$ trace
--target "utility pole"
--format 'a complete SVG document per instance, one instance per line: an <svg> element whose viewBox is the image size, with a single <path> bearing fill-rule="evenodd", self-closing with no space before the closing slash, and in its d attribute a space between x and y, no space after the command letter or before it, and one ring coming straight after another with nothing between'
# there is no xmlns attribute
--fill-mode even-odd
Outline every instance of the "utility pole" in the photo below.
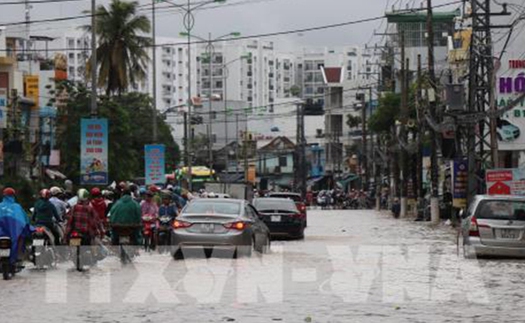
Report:
<svg viewBox="0 0 525 323"><path fill-rule="evenodd" d="M306 145L305 135L304 112L304 107L302 103L297 103L297 131L296 138L297 136L296 144L296 163L297 163L296 167L295 186L300 190L303 200L305 199L306 195L306 179L307 175L306 168L305 143Z"/></svg>
<svg viewBox="0 0 525 323"><path fill-rule="evenodd" d="M422 103L422 70L421 53L417 57L417 91L416 95L417 113L418 137L417 135L418 150L416 162L417 178L418 205L421 203L425 196L423 189L423 167L422 163L423 153L423 137L425 133L425 128L424 107Z"/></svg>
<svg viewBox="0 0 525 323"><path fill-rule="evenodd" d="M478 113L496 112L496 106L494 100L494 62L491 32L491 28L507 28L511 26L491 26L491 16L508 16L507 5L503 4L503 11L498 13L491 13L491 0L471 0L472 34L470 49L469 84L469 93L468 112L473 114ZM485 165L498 166L498 141L496 135L496 121L494 117L485 118L473 125L468 125L467 135L468 175L468 202L470 203L476 194L485 193L485 180L480 172Z"/></svg>
<svg viewBox="0 0 525 323"><path fill-rule="evenodd" d="M228 170L229 162L229 148L228 127L228 117L227 96L227 80L229 75L229 71L227 66L225 65L223 66L224 82L224 95L223 99L224 103L224 120L225 142L225 164L226 174L229 174Z"/></svg>
<svg viewBox="0 0 525 323"><path fill-rule="evenodd" d="M184 146L184 160L186 165L188 165L189 161L188 148L188 136L187 138L188 130L188 112L185 111L183 114L184 120L184 140L183 138Z"/></svg>
<svg viewBox="0 0 525 323"><path fill-rule="evenodd" d="M332 144L333 140L332 135L331 119L332 113L331 100L331 89L332 88L328 87L327 99L325 99L325 110L328 110L328 115L325 121L325 130L326 128L325 138L328 137L328 143L326 147L326 165L329 166L332 173L332 179L335 180L334 172L334 168L332 160ZM332 183L333 186L333 180Z"/></svg>
<svg viewBox="0 0 525 323"><path fill-rule="evenodd" d="M213 67L212 62L212 58L214 54L214 50L211 36L212 37L211 33L209 33L208 38L208 43L207 50L208 54L209 84L209 114L208 121L209 119L208 136L208 161L210 173L213 167L212 134L212 112L213 106L212 108L213 86L212 87L213 78L212 71Z"/></svg>
<svg viewBox="0 0 525 323"><path fill-rule="evenodd" d="M407 84L408 76L407 69L409 68L405 55L405 35L403 31L401 34L401 81L400 79L401 87L401 116L400 135L401 141L406 142L407 137L406 134L406 126L408 115L408 88ZM401 211L400 213L401 217L406 217L407 213L407 201L408 175L408 152L400 146L401 160L401 172L402 176L401 195Z"/></svg>
<svg viewBox="0 0 525 323"><path fill-rule="evenodd" d="M235 151L236 155L236 172L237 178L239 175L239 165L240 161L239 154L239 115L240 114L236 113L236 147Z"/></svg>
<svg viewBox="0 0 525 323"><path fill-rule="evenodd" d="M96 29L96 0L92 0L91 3L91 51L92 49L91 63L91 117L96 118L98 113L97 108L97 55L96 50L97 52Z"/></svg>
<svg viewBox="0 0 525 323"><path fill-rule="evenodd" d="M193 187L192 178L192 162L191 153L192 155L191 143L193 138L192 129L192 107L191 72L192 65L191 50L191 31L193 28L195 23L195 19L192 13L191 4L190 0L188 0L186 12L184 18L184 25L187 32L187 40L188 62L188 88L187 92L188 96L187 104L188 108L187 117L189 124L186 128L187 131L186 136L187 149L188 157L187 162L188 160L187 168L188 166L188 189L191 193Z"/></svg>
<svg viewBox="0 0 525 323"><path fill-rule="evenodd" d="M364 181L362 185L362 189L366 190L368 185L369 180L368 171L369 171L368 166L368 162L367 153L368 155L367 146L367 126L366 128L367 116L366 96L363 92L361 95L361 102L362 108L361 110L362 114L361 118L362 130L362 135L363 155L362 160L363 160L362 164L363 168L361 171L364 175Z"/></svg>
<svg viewBox="0 0 525 323"><path fill-rule="evenodd" d="M157 119L157 68L156 45L156 16L155 12L156 8L156 0L152 0L152 36L153 34L152 40L153 44L152 51L153 85L153 116L152 120L153 142L156 143L158 138Z"/></svg>
<svg viewBox="0 0 525 323"><path fill-rule="evenodd" d="M427 30L428 36L427 40L428 50L428 70L430 86L428 93L429 111L431 118L436 119L436 90L437 86L436 81L434 61L434 40L433 17L432 0L427 0ZM431 138L431 215L431 219L434 223L439 222L440 215L439 214L438 185L438 178L439 174L437 152L437 135L433 128L430 130Z"/></svg>

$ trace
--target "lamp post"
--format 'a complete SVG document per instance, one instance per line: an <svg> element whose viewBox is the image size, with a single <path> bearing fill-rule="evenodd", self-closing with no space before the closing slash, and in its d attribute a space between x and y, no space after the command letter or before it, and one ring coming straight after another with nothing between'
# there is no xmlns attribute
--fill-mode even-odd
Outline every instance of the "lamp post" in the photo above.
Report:
<svg viewBox="0 0 525 323"><path fill-rule="evenodd" d="M202 2L192 6L191 0L187 0L187 5L182 5L169 1L165 1L169 4L184 11L183 24L186 31L187 37L188 63L188 86L187 95L188 93L187 104L188 109L186 123L188 123L188 118L190 123L185 125L185 146L188 171L188 187L189 191L192 191L192 169L191 146L189 142L192 136L191 121L192 94L191 87L191 31L193 30L195 23L195 17L193 13L195 10L206 5L214 3L225 3L227 0L213 0Z"/></svg>
<svg viewBox="0 0 525 323"><path fill-rule="evenodd" d="M248 53L228 62L223 65L224 91L224 95L223 99L224 103L224 120L225 142L225 147L226 151L225 158L225 166L226 174L228 174L229 157L229 153L228 146L229 145L228 138L228 118L227 95L227 80L229 76L229 71L228 66L238 61L245 59L251 59L251 53Z"/></svg>
<svg viewBox="0 0 525 323"><path fill-rule="evenodd" d="M216 38L212 39L212 35L210 32L207 39L194 35L189 32L181 32L180 35L184 37L193 38L203 42L207 42L205 54L208 61L208 73L209 91L208 96L209 106L207 134L208 140L208 158L210 173L213 169L212 130L212 124L211 120L212 116L212 108L213 88L212 84L213 82L213 60L215 53L214 41L215 42L225 38L232 37L239 37L241 34L238 32L231 32Z"/></svg>

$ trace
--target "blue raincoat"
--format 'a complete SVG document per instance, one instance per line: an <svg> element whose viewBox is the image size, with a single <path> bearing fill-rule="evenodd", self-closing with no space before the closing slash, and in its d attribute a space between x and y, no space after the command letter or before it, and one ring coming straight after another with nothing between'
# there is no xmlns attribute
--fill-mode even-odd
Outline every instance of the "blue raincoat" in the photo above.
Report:
<svg viewBox="0 0 525 323"><path fill-rule="evenodd" d="M33 229L26 214L20 205L16 203L14 197L10 196L5 196L0 204L0 236L6 236L11 237L12 243L10 260L13 265L17 260L19 247L17 243L24 240L19 240L20 237L24 238L30 235Z"/></svg>

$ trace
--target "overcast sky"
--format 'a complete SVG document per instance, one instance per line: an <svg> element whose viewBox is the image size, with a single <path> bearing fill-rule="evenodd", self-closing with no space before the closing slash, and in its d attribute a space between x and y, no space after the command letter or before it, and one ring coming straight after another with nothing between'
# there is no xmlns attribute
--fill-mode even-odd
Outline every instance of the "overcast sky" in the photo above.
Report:
<svg viewBox="0 0 525 323"><path fill-rule="evenodd" d="M239 31L245 36L264 33L296 29L349 21L378 16L384 14L386 8L391 9L392 4L396 4L396 8L404 8L408 2L412 6L420 7L421 0L229 0L221 7L198 11L196 15L195 33L205 36L211 31L213 35L218 36L234 31ZM296 46L324 46L373 44L374 39L371 39L374 29L381 30L386 26L385 22L376 21L355 25L313 32L268 38L275 41L285 49ZM69 16L81 14L82 10L89 9L91 1L87 0L76 2L57 4L34 4L31 13L31 18L35 20ZM182 29L182 15L172 10L158 9L157 29L158 36L176 37ZM88 23L88 19L67 22L32 25L32 34L55 34L69 26L76 26ZM0 23L24 21L24 6L0 6ZM434 0L434 4L440 4L450 2L452 0ZM146 0L139 0L141 6L152 2ZM108 0L98 0L97 3L108 3ZM458 5L446 7L454 10ZM174 0L178 3L184 3L184 0ZM1 3L14 0L0 0ZM150 11L144 11L149 17ZM161 4L161 8L167 5ZM376 36L375 41L379 40Z"/></svg>

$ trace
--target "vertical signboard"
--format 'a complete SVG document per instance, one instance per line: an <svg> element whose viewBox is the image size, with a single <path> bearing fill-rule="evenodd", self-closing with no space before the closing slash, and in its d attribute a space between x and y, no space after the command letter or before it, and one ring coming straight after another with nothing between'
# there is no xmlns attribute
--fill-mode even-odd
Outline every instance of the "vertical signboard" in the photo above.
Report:
<svg viewBox="0 0 525 323"><path fill-rule="evenodd" d="M458 208L467 208L468 179L468 161L464 159L455 159L457 160L451 161L452 165L452 174L451 178L452 182L453 207Z"/></svg>
<svg viewBox="0 0 525 323"><path fill-rule="evenodd" d="M107 119L81 119L81 157L80 161L81 171L81 184L86 185L104 185L108 183L108 124Z"/></svg>
<svg viewBox="0 0 525 323"><path fill-rule="evenodd" d="M146 185L150 185L164 183L166 179L165 174L165 145L145 145L145 179Z"/></svg>
<svg viewBox="0 0 525 323"><path fill-rule="evenodd" d="M7 125L7 98L8 96L7 89L3 88L0 88L0 129L5 129Z"/></svg>
<svg viewBox="0 0 525 323"><path fill-rule="evenodd" d="M30 75L24 77L25 91L25 95L29 98L35 103L34 108L38 108L39 106L39 76L37 75Z"/></svg>

